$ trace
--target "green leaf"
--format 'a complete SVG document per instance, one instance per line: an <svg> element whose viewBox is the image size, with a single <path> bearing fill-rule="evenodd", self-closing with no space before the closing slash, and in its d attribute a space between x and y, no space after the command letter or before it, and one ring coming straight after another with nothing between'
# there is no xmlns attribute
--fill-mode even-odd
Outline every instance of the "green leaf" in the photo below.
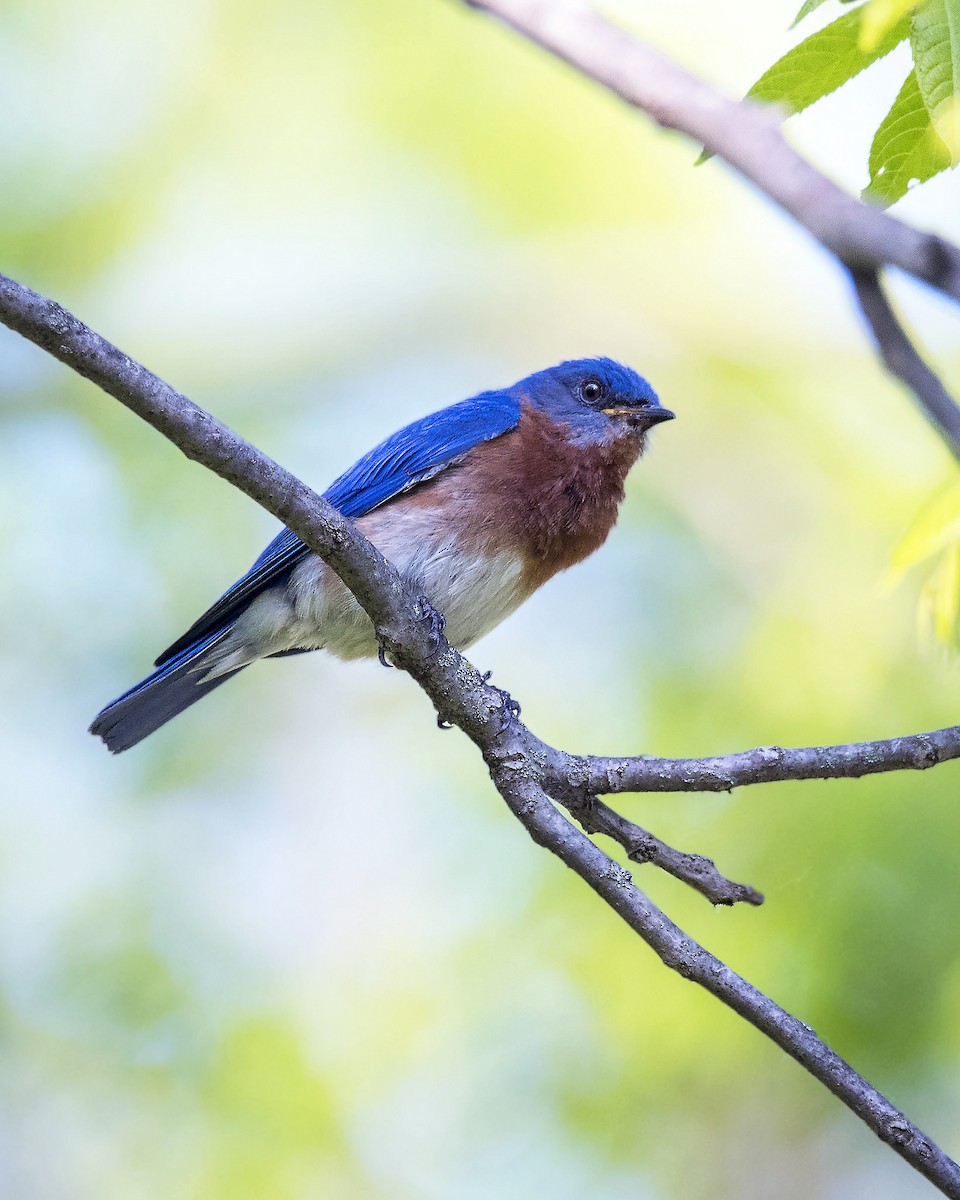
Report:
<svg viewBox="0 0 960 1200"><path fill-rule="evenodd" d="M912 17L910 38L919 90L936 130L949 148L952 165L960 161L960 116L957 99L960 94L960 0L929 0Z"/></svg>
<svg viewBox="0 0 960 1200"><path fill-rule="evenodd" d="M830 93L871 64L887 54L910 34L910 18L904 16L869 50L864 50L858 45L863 9L859 7L803 41L781 58L759 78L746 95L751 99L784 105L794 112L798 112ZM700 165L712 158L712 152L704 149L694 165ZM798 19L806 13L802 8ZM816 0L814 7L823 1Z"/></svg>
<svg viewBox="0 0 960 1200"><path fill-rule="evenodd" d="M916 74L911 71L886 117L876 131L869 155L870 184L862 191L863 198L887 206L904 196L914 182L923 182L952 165L950 151L936 130L922 98Z"/></svg>
<svg viewBox="0 0 960 1200"><path fill-rule="evenodd" d="M960 643L960 553L960 546L954 545L943 553L935 569L925 583L921 591L918 608L918 623L921 640L927 644L937 641L946 646L956 648Z"/></svg>
<svg viewBox="0 0 960 1200"><path fill-rule="evenodd" d="M869 0L863 9L859 40L860 49L868 51L874 48L897 22L918 7L918 0Z"/></svg>
<svg viewBox="0 0 960 1200"><path fill-rule="evenodd" d="M865 68L891 51L910 34L910 19L905 17L892 26L871 51L864 51L859 44L862 8L846 14L799 44L774 64L750 89L748 97L757 100L785 105L793 112L798 112L835 90Z"/></svg>
<svg viewBox="0 0 960 1200"><path fill-rule="evenodd" d="M887 583L892 586L899 582L910 569L951 547L960 544L960 483L955 483L932 497L920 510L894 551L888 572Z"/></svg>
<svg viewBox="0 0 960 1200"><path fill-rule="evenodd" d="M934 496L921 510L894 551L885 581L889 587L898 583L909 570L933 559L932 568L921 589L918 602L918 632L922 643L929 645L936 642L955 649L960 648L960 483L954 483Z"/></svg>
<svg viewBox="0 0 960 1200"><path fill-rule="evenodd" d="M801 8L790 27L792 29L804 18L819 7L825 0L805 0ZM840 0L841 3L847 4L856 2L856 0Z"/></svg>

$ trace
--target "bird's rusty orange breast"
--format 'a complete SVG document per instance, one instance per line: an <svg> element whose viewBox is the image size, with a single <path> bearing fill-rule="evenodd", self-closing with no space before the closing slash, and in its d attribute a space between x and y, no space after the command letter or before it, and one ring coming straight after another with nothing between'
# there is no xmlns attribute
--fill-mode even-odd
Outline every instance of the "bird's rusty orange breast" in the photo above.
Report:
<svg viewBox="0 0 960 1200"><path fill-rule="evenodd" d="M457 527L460 548L481 556L516 549L524 564L524 587L531 593L553 575L584 559L604 542L615 523L624 492L625 476L643 451L643 433L629 430L601 445L578 445L570 440L565 429L541 411L524 402L520 421L514 430L473 448L461 463L404 499L412 506L439 507Z"/></svg>

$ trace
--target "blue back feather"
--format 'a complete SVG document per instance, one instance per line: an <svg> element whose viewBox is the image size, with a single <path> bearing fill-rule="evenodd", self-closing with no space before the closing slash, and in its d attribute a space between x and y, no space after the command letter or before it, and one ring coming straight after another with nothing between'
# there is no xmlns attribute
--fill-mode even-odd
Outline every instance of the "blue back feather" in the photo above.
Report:
<svg viewBox="0 0 960 1200"><path fill-rule="evenodd" d="M498 391L485 393L427 416L397 431L360 459L328 488L323 496L345 516L356 519L393 498L426 481L463 457L472 447L506 433L520 421L520 404L511 392ZM157 667L163 665L204 637L234 619L259 592L280 582L310 551L291 530L284 529L266 548L249 571L156 660Z"/></svg>

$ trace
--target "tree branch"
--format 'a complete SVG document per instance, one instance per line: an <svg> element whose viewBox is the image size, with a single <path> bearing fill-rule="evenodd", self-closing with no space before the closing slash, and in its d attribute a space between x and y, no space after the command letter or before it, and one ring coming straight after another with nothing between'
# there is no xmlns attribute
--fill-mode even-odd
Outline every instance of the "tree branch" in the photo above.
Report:
<svg viewBox="0 0 960 1200"><path fill-rule="evenodd" d="M683 977L697 983L769 1037L856 1113L880 1138L952 1200L960 1199L960 1167L822 1040L815 1031L792 1016L677 927L632 881L632 876L570 825L549 801L536 782L521 776L511 778L492 768L493 779L507 803L535 841L550 850L582 877L670 967Z"/></svg>
<svg viewBox="0 0 960 1200"><path fill-rule="evenodd" d="M512 714L505 696L430 628L429 610L367 540L327 502L255 448L55 304L0 275L0 320L109 392L177 445L187 456L214 471L278 517L339 573L371 618L393 659L419 682L445 720L458 725L480 748L496 788L532 837L580 875L674 971L699 984L759 1029L831 1090L882 1139L947 1195L960 1200L960 1167L810 1029L748 983L680 930L634 885L630 874L562 816L539 782L550 774L551 756L558 755L528 731ZM616 814L606 818L603 805L600 818L623 834ZM565 758L581 763L607 761ZM561 775L551 781L560 789Z"/></svg>
<svg viewBox="0 0 960 1200"><path fill-rule="evenodd" d="M728 792L737 787L770 782L859 778L872 774L903 770L923 770L960 758L960 725L938 730L876 741L800 748L764 747L715 757L670 759L651 756L626 757L576 756L552 749L549 758L549 772L561 792L566 788L576 799L591 795L630 792Z"/></svg>
<svg viewBox="0 0 960 1200"><path fill-rule="evenodd" d="M960 408L913 348L885 300L876 275L879 266L895 266L960 301L960 248L935 235L922 232L855 198L818 172L786 142L779 127L782 111L747 101L737 102L710 87L577 0L465 0L471 6L492 13L530 39L652 117L659 125L686 134L729 164L789 214L852 271L864 311L875 331L885 366L910 388L954 453L960 458Z"/></svg>
<svg viewBox="0 0 960 1200"><path fill-rule="evenodd" d="M850 272L861 308L873 332L882 358L889 371L903 382L914 395L929 418L956 456L960 457L960 410L938 377L924 361L905 332L887 298L876 270L869 268L853 268Z"/></svg>
<svg viewBox="0 0 960 1200"><path fill-rule="evenodd" d="M811 166L787 144L778 126L783 112L748 102L735 102L678 66L577 0L467 0L470 6L492 13L533 41L648 114L661 126L684 133L726 162L763 191L848 267L895 266L960 301L960 249L938 236L916 230L884 212L855 199Z"/></svg>
<svg viewBox="0 0 960 1200"><path fill-rule="evenodd" d="M764 896L749 885L734 882L721 875L712 860L703 856L676 850L650 832L631 822L595 797L578 804L567 802L569 809L587 833L600 833L619 843L626 850L628 859L639 864L651 863L697 891L713 904L727 906L742 902L757 906L763 904Z"/></svg>

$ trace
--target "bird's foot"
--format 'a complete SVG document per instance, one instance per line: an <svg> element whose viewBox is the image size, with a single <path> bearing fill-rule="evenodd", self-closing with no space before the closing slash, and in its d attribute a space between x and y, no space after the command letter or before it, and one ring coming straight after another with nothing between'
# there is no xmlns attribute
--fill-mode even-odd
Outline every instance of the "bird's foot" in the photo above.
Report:
<svg viewBox="0 0 960 1200"><path fill-rule="evenodd" d="M437 653L447 620L426 598L421 596L418 602L417 615L418 619L427 624L429 633L433 644L432 653ZM395 665L387 660L387 652L383 640L378 638L377 648L378 658L382 666L388 669Z"/></svg>
<svg viewBox="0 0 960 1200"><path fill-rule="evenodd" d="M522 710L520 704L505 690L493 685L495 690L498 692L501 698L501 706L504 712L504 721L505 725L511 719L518 719Z"/></svg>
<svg viewBox="0 0 960 1200"><path fill-rule="evenodd" d="M446 625L446 620L443 614L435 608L425 597L420 597L418 617L428 625L429 633L433 643L433 653L437 653Z"/></svg>
<svg viewBox="0 0 960 1200"><path fill-rule="evenodd" d="M488 684L493 690L497 692L501 700L501 708L503 715L503 727L511 720L519 718L522 710L520 704L505 690L489 682L493 672L488 670L481 675L482 683Z"/></svg>

